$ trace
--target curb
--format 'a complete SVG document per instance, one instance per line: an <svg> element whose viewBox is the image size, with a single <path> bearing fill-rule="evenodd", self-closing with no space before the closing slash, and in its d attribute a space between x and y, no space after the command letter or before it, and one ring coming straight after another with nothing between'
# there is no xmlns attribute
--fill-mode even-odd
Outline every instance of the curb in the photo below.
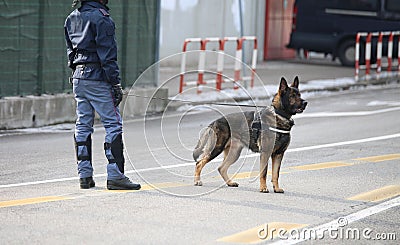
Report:
<svg viewBox="0 0 400 245"><path fill-rule="evenodd" d="M363 87L382 85L396 84L400 84L400 77L388 77L386 78L377 79L371 80L364 80L357 82L353 84L350 84L335 86L320 88L316 88L302 89L300 93L307 93L320 92L324 91L333 92L344 91L356 88ZM176 111L180 107L188 104L193 106L206 104L229 103L227 100L222 99L220 100L210 100L196 101L192 103L181 102L173 101L168 104L167 111ZM254 98L246 96L242 96L240 97L235 97L233 101L238 102L246 101L254 99ZM272 96L259 96L255 99L267 100L272 98ZM306 84L309 82L305 82L302 84Z"/></svg>

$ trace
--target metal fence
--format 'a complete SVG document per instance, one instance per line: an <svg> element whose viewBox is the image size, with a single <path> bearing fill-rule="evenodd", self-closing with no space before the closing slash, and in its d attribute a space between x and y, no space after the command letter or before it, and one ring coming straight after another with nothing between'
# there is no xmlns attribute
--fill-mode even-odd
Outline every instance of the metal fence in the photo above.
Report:
<svg viewBox="0 0 400 245"><path fill-rule="evenodd" d="M72 10L71 6L72 0L59 1L37 0L2 0L0 4L0 97L9 96L38 95L71 92L71 86L67 83L70 70L67 66L66 50L63 27L65 19ZM144 70L158 59L158 28L160 0L112 0L109 5L111 15L116 24L116 31L118 46L118 60L120 67L123 86L130 86Z"/></svg>

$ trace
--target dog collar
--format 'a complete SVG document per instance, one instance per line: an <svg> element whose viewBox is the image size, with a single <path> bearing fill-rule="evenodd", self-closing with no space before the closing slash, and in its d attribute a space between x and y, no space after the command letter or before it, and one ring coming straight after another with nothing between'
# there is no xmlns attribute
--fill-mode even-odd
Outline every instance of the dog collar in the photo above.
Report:
<svg viewBox="0 0 400 245"><path fill-rule="evenodd" d="M274 107L275 113L287 119L288 120L290 120L292 115L291 115L283 110L279 109L278 109Z"/></svg>
<svg viewBox="0 0 400 245"><path fill-rule="evenodd" d="M274 132L286 134L290 134L290 131L278 129L277 128L269 127L269 130Z"/></svg>
<svg viewBox="0 0 400 245"><path fill-rule="evenodd" d="M294 121L291 117L291 115L287 113L280 109L278 109L274 107L273 107L275 114L289 121L290 129L293 125L294 127Z"/></svg>

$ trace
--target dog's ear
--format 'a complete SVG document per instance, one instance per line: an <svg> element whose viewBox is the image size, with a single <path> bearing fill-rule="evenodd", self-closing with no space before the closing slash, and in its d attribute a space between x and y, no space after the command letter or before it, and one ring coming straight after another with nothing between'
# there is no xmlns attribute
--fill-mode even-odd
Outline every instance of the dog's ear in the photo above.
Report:
<svg viewBox="0 0 400 245"><path fill-rule="evenodd" d="M288 89L288 85L287 82L283 76L281 79L278 93L281 94L286 93L284 92Z"/></svg>
<svg viewBox="0 0 400 245"><path fill-rule="evenodd" d="M294 79L293 84L292 82L291 87L297 88L298 89L299 84L299 80L297 75Z"/></svg>

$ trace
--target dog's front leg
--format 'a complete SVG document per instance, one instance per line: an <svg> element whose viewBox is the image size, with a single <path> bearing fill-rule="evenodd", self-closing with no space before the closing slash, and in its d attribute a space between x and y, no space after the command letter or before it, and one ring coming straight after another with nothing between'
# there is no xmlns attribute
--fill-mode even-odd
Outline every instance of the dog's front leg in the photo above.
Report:
<svg viewBox="0 0 400 245"><path fill-rule="evenodd" d="M267 152L263 152L263 150L260 155L260 192L264 193L268 193L269 192L267 187L266 184L266 179L268 167L268 163L269 155Z"/></svg>
<svg viewBox="0 0 400 245"><path fill-rule="evenodd" d="M284 191L283 189L279 187L279 181L278 183L280 169L283 156L283 154L274 154L271 156L272 160L272 182L275 194L276 193L284 193Z"/></svg>

